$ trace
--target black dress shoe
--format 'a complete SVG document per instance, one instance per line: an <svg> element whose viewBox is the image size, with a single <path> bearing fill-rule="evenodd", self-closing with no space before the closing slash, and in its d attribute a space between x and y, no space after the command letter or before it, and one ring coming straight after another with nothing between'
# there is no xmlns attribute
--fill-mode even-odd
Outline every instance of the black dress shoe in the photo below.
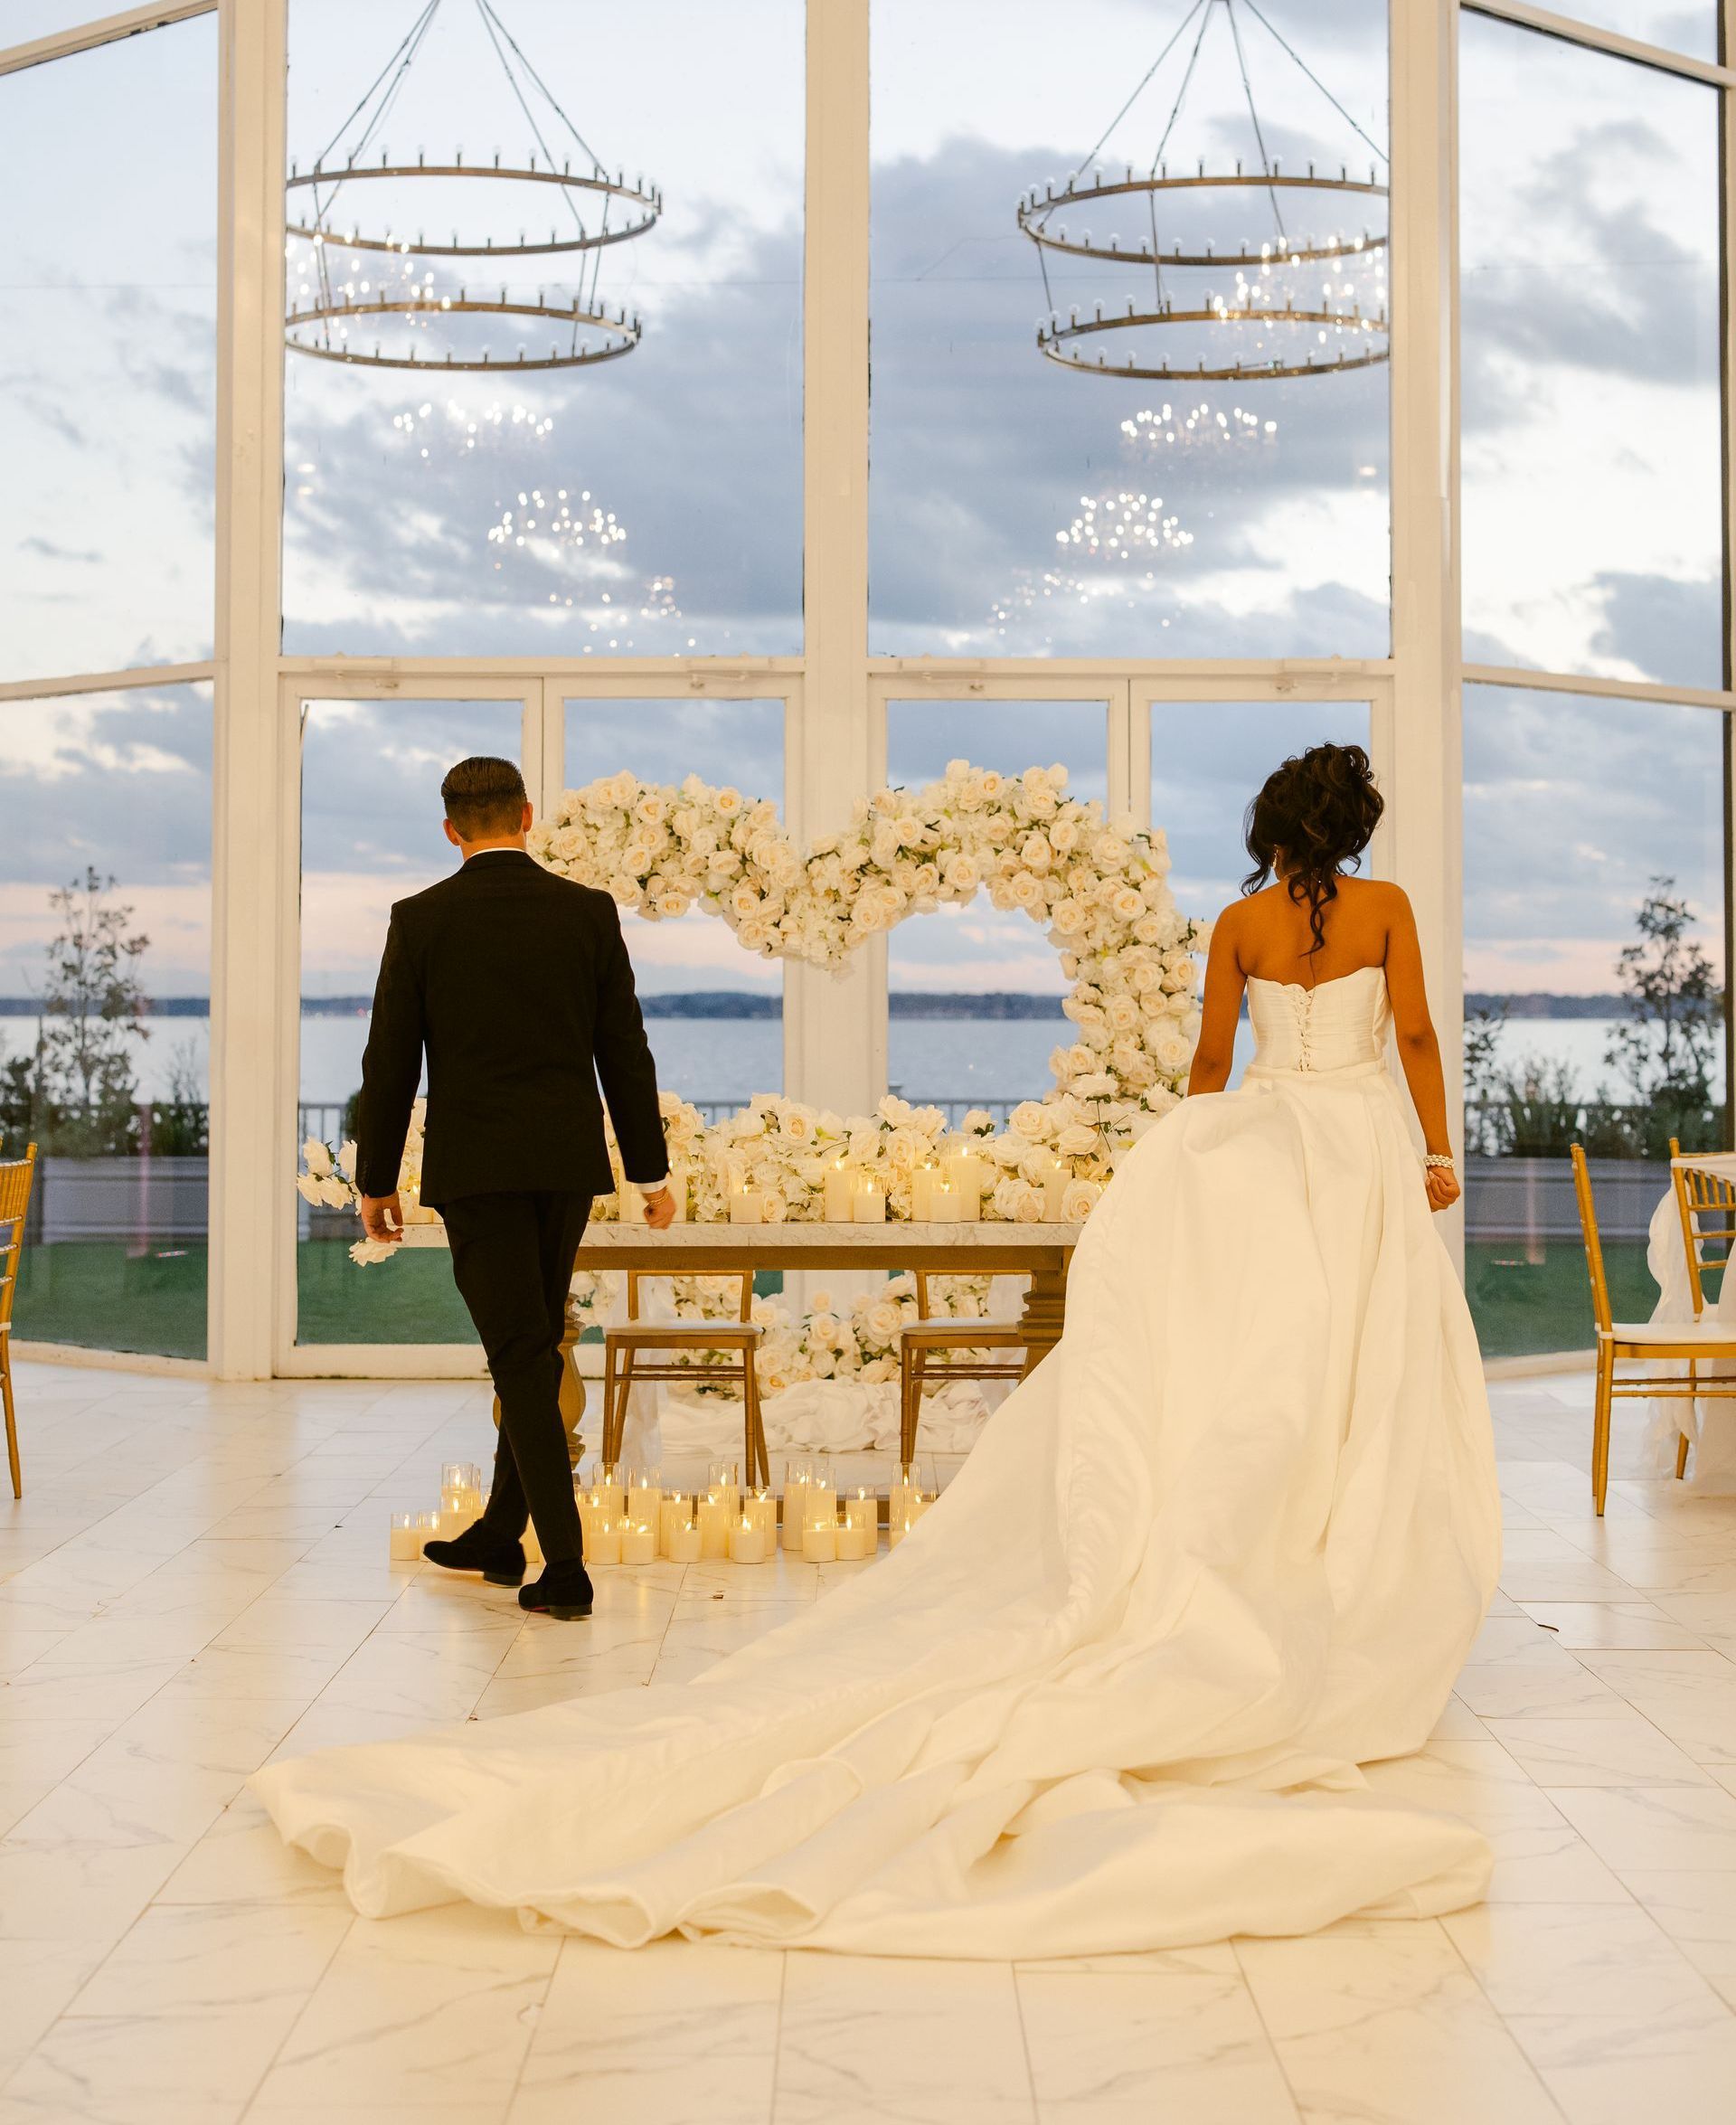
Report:
<svg viewBox="0 0 1736 2125"><path fill-rule="evenodd" d="M544 1614L560 1620L584 1620L592 1613L593 1587L581 1562L546 1566L540 1579L519 1589L519 1606L527 1612Z"/></svg>
<svg viewBox="0 0 1736 2125"><path fill-rule="evenodd" d="M479 1525L474 1525L453 1540L435 1540L424 1544L423 1557L447 1570L480 1572L486 1583L517 1588L524 1578L525 1560L522 1544L516 1540L504 1542L483 1532Z"/></svg>

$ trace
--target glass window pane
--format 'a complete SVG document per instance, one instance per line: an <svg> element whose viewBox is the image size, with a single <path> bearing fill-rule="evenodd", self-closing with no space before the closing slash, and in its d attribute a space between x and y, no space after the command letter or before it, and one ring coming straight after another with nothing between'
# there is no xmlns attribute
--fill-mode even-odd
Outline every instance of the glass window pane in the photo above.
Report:
<svg viewBox="0 0 1736 2125"><path fill-rule="evenodd" d="M213 15L0 77L0 283L5 289L0 462L0 662L7 677L111 670L208 657L212 641L212 492L216 175L216 28Z"/></svg>
<svg viewBox="0 0 1736 2125"><path fill-rule="evenodd" d="M302 704L299 1141L312 1136L335 1145L352 1132L373 995L392 902L437 882L461 860L443 835L439 782L455 760L477 752L520 760L523 712L518 701L308 700ZM445 1250L410 1250L389 1262L358 1270L347 1254L360 1230L353 1212L313 1209L297 1197L299 1344L472 1343L475 1332L455 1288Z"/></svg>
<svg viewBox="0 0 1736 2125"><path fill-rule="evenodd" d="M623 359L521 372L511 362L605 344L601 329L535 316L426 309L332 324L335 345L421 357L421 373L288 354L286 378L285 642L291 651L620 655L801 651L801 236L804 176L804 20L800 0L577 10L561 0L517 0L510 30L549 98L509 48L509 76L478 10L446 8L434 19L366 152L408 164L537 165L542 178L386 177L317 189L326 226L344 236L385 229L431 245L535 245L618 230L631 205L549 183L550 158L588 179L591 147L627 184L660 187L663 211L648 232L596 249L491 258L382 253L292 239L287 267L290 305L401 297L411 281L429 297L627 311L643 320L643 338ZM372 104L346 128L346 116L410 25L409 11L357 10L348 0L293 0L288 151L300 175L336 162L366 128ZM290 190L293 216L312 228L313 186ZM491 370L427 370L483 359Z"/></svg>
<svg viewBox="0 0 1736 2125"><path fill-rule="evenodd" d="M1209 922L1237 897L1250 864L1241 833L1245 811L1267 776L1287 758L1321 742L1370 744L1370 709L1364 702L1162 702L1151 704L1151 820L1165 835L1172 863L1170 884L1180 911L1192 920ZM1238 1030L1230 1083L1238 1084L1253 1047L1245 1013Z"/></svg>
<svg viewBox="0 0 1736 2125"><path fill-rule="evenodd" d="M1589 1150L1616 1318L1646 1319L1657 1296L1645 1268L1646 1221L1668 1185L1667 1138L1699 1147L1725 1145L1723 999L1696 1000L1695 988L1722 989L1724 979L1723 717L1708 710L1472 686L1465 698L1467 1282L1486 1355L1583 1348L1591 1341L1590 1300L1566 1152L1575 1139ZM1656 978L1656 1010L1635 1019L1633 993L1640 969ZM1645 940L1642 919L1681 934Z"/></svg>
<svg viewBox="0 0 1736 2125"><path fill-rule="evenodd" d="M1711 687L1722 684L1722 515L1719 354L1719 166L1717 94L1712 89L1468 13L1462 16L1460 85L1464 603L1469 659Z"/></svg>
<svg viewBox="0 0 1736 2125"><path fill-rule="evenodd" d="M124 10L120 0L5 0L0 10L0 49L20 45L68 30L77 29Z"/></svg>
<svg viewBox="0 0 1736 2125"><path fill-rule="evenodd" d="M945 1105L955 1119L975 1105L1002 1115L1020 1100L1042 1097L1053 1083L1047 1058L1071 1033L1060 1006L1069 987L1045 931L1020 911L995 909L981 892L975 900L904 920L888 936L888 1087L912 1102ZM1014 776L1032 765L1065 765L1069 796L1103 799L1107 782L1107 705L1101 701L939 701L893 700L887 706L888 782L917 789L941 777L952 758Z"/></svg>
<svg viewBox="0 0 1736 2125"><path fill-rule="evenodd" d="M712 1119L745 1105L755 1091L780 1091L783 1085L783 962L746 951L721 917L695 906L677 920L651 921L625 909L622 920L662 1086L693 1102ZM784 772L784 705L781 700L570 699L565 704L565 780L573 789L627 769L645 781L676 787L691 773L715 786L732 786L750 799L771 798L782 808Z"/></svg>
<svg viewBox="0 0 1736 2125"><path fill-rule="evenodd" d="M1342 166L1359 184L1386 184L1386 0L1343 0L1330 10L1279 0L1260 9L1128 8L1122 0L1074 0L1062 20L1047 0L873 0L872 647L875 652L1035 655L1386 654L1389 646L1388 372L1383 364L1308 377L1199 379L1193 372L1375 351L1385 337L1317 325L1183 321L1248 287L1300 307L1385 311L1385 247L1294 264L1277 258L1278 239L1313 250L1386 232L1386 196L1335 188ZM1029 186L1143 173L1259 174L1263 139L1285 189L1246 183L1119 194L1047 215L1047 232L1115 256L1082 258L1037 247L1019 228L1018 207ZM1101 334L1105 373L1079 373L1043 356L1038 318L1119 314L1131 299L1144 314L1168 301L1171 321ZM1153 267L1132 257L1154 233L1160 250L1219 263ZM1131 349L1142 369L1170 361L1171 377L1112 374ZM1260 131L1250 116L1235 42L1239 32ZM1285 50L1299 54L1346 118ZM1304 182L1310 163L1335 189Z"/></svg>
<svg viewBox="0 0 1736 2125"><path fill-rule="evenodd" d="M202 1359L206 1348L209 1006L211 950L212 701L208 685L183 685L0 704L0 1157L14 1157L33 1138L40 1158L16 1302L16 1333L32 1340Z"/></svg>

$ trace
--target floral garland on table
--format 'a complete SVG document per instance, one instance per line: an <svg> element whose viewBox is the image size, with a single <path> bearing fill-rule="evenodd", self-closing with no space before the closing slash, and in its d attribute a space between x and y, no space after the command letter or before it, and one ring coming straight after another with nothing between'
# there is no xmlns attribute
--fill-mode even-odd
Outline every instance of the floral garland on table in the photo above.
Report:
<svg viewBox="0 0 1736 2125"><path fill-rule="evenodd" d="M602 889L651 921L677 919L696 904L722 916L746 949L837 968L854 947L906 918L986 892L996 908L1018 908L1046 926L1073 987L1062 1005L1077 1036L1049 1057L1055 1085L1043 1100L1021 1102L1000 1134L986 1110L970 1111L958 1132L983 1163L984 1216L1033 1223L1043 1216L1043 1178L1059 1158L1066 1173L1061 1214L1082 1221L1111 1176L1116 1156L1180 1099L1198 1029L1197 961L1207 930L1175 909L1164 835L1105 825L1100 805L1065 798L1065 768L1033 768L1016 779L954 760L943 779L917 792L890 788L857 803L850 826L798 857L769 803L689 777L677 789L621 773L565 794L552 819L533 831L532 852L555 873ZM840 1157L885 1190L889 1217L910 1217L915 1172L938 1161L949 1131L942 1110L884 1098L873 1116L844 1117L768 1093L712 1126L690 1104L665 1092L661 1105L671 1162L696 1223L727 1219L731 1192L747 1185L762 1194L769 1222L822 1218L826 1169ZM840 1367L835 1316L818 1305L763 1372L786 1383L886 1364L896 1344L897 1323L849 1319L855 1363ZM354 1207L354 1147L308 1141L297 1185L310 1203ZM424 1109L417 1102L400 1178L409 1217L432 1219L418 1204ZM599 1272L574 1280L574 1304L597 1316L613 1303L615 1280ZM387 1259L393 1248L362 1240L350 1251L362 1263ZM696 1278L691 1304L726 1303ZM897 1306L891 1285L868 1308ZM962 1308L973 1280L952 1280ZM621 1169L611 1130L609 1148L618 1185ZM618 1216L619 1194L595 1214Z"/></svg>

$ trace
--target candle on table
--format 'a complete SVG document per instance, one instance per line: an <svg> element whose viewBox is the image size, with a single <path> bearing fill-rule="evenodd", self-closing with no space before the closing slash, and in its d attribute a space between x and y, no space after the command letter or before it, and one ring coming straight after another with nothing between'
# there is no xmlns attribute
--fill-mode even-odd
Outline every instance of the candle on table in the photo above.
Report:
<svg viewBox="0 0 1736 2125"><path fill-rule="evenodd" d="M1042 1170L1041 1179L1043 1196L1043 1217L1046 1222L1061 1222L1062 1218L1062 1196L1070 1176L1061 1159L1055 1157Z"/></svg>
<svg viewBox="0 0 1736 2125"><path fill-rule="evenodd" d="M803 1531L801 1552L804 1561L814 1563L835 1562L837 1554L837 1524L835 1516L818 1516L810 1505L809 1516Z"/></svg>
<svg viewBox="0 0 1736 2125"><path fill-rule="evenodd" d="M763 1526L751 1516L745 1514L729 1530L729 1555L731 1562L740 1564L765 1563L770 1553Z"/></svg>
<svg viewBox="0 0 1736 2125"><path fill-rule="evenodd" d="M956 1199L955 1215L958 1223L980 1222L983 1179L983 1162L967 1149L956 1149L948 1160L948 1176Z"/></svg>
<svg viewBox="0 0 1736 2125"><path fill-rule="evenodd" d="M930 1221L939 1223L960 1223L959 1196L949 1177L943 1177L936 1181L931 1192L929 1214Z"/></svg>
<svg viewBox="0 0 1736 2125"><path fill-rule="evenodd" d="M619 1523L611 1517L604 1517L597 1520L593 1531L586 1541L584 1563L599 1564L618 1564L622 1560L622 1530Z"/></svg>
<svg viewBox="0 0 1736 2125"><path fill-rule="evenodd" d="M933 1215L933 1199L938 1179L934 1167L925 1163L913 1170L911 1177L911 1202L910 1217L913 1222L931 1222Z"/></svg>
<svg viewBox="0 0 1736 2125"><path fill-rule="evenodd" d="M656 1558L656 1542L651 1525L644 1522L629 1523L621 1528L619 1535L619 1560L625 1565L643 1565L651 1563Z"/></svg>
<svg viewBox="0 0 1736 2125"><path fill-rule="evenodd" d="M764 1223L765 1196L761 1191L742 1188L732 1190L730 1198L730 1223L741 1225L760 1224Z"/></svg>
<svg viewBox="0 0 1736 2125"><path fill-rule="evenodd" d="M684 1172L671 1171L666 1185L675 1201L675 1223L688 1222L688 1175Z"/></svg>
<svg viewBox="0 0 1736 2125"><path fill-rule="evenodd" d="M390 1524L390 1560L393 1562L420 1560L423 1536L418 1529L416 1515L406 1512L392 1514Z"/></svg>
<svg viewBox="0 0 1736 2125"><path fill-rule="evenodd" d="M624 1179L619 1184L618 1197L618 1220L622 1224L643 1226L646 1222L644 1197L635 1185Z"/></svg>
<svg viewBox="0 0 1736 2125"><path fill-rule="evenodd" d="M854 1177L841 1153L826 1169L824 1179L824 1218L832 1223L852 1222L854 1215Z"/></svg>
<svg viewBox="0 0 1736 2125"><path fill-rule="evenodd" d="M727 1558L729 1552L729 1532L733 1516L728 1501L722 1497L709 1495L700 1499L698 1506L698 1522L701 1558L708 1560Z"/></svg>
<svg viewBox="0 0 1736 2125"><path fill-rule="evenodd" d="M883 1186L872 1180L864 1180L855 1189L853 1200L852 1220L856 1223L881 1223L886 1220L886 1195Z"/></svg>

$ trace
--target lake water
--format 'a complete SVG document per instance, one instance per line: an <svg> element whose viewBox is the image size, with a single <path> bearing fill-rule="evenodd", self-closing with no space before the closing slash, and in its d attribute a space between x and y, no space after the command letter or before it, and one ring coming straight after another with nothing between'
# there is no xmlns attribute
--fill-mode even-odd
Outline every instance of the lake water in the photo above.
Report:
<svg viewBox="0 0 1736 2125"><path fill-rule="evenodd" d="M910 1100L1003 1100L1041 1096L1050 1084L1047 1056L1071 1034L1065 1019L900 1019L889 1027L889 1082ZM777 1019L654 1019L646 1026L664 1084L694 1100L744 1102L754 1091L778 1088L782 1081L782 1027ZM368 1018L344 1016L301 1019L300 1098L307 1102L341 1103L358 1087ZM1569 1065L1586 1094L1611 1075L1601 1061L1614 1022L1599 1019L1514 1021L1504 1034L1501 1053L1510 1061L1535 1055ZM135 1044L141 1096L167 1097L177 1055L191 1062L202 1088L208 1081L209 1023L204 1018L163 1018L154 1021L150 1039ZM36 1021L0 1017L0 1062L33 1046ZM1237 1074L1252 1050L1245 1022L1237 1043Z"/></svg>

